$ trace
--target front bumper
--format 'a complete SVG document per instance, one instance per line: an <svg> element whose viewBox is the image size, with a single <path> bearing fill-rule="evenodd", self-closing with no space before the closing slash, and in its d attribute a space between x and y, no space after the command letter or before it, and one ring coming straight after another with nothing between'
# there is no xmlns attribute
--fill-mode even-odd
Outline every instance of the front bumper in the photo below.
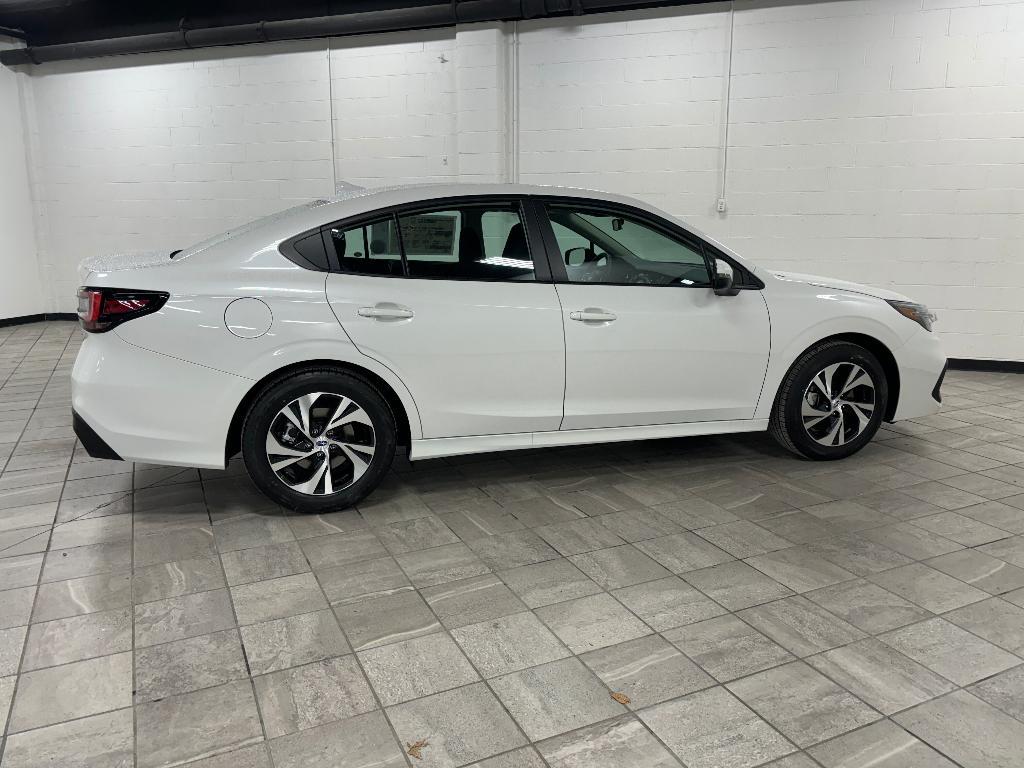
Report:
<svg viewBox="0 0 1024 768"><path fill-rule="evenodd" d="M72 404L76 433L90 455L145 463L213 468L225 467L225 446L229 426L237 405L255 382L135 346L122 339L114 332L88 335L79 352L72 373Z"/></svg>
<svg viewBox="0 0 1024 768"><path fill-rule="evenodd" d="M941 388L943 381L948 369L948 359L946 363L945 363L932 391L932 397L936 402L941 404L942 400L941 395Z"/></svg>
<svg viewBox="0 0 1024 768"><path fill-rule="evenodd" d="M941 402L937 395L947 364L947 360L938 336L922 329L916 333L898 350L894 354L899 368L900 380L899 400L893 421L917 418L934 414L940 409Z"/></svg>

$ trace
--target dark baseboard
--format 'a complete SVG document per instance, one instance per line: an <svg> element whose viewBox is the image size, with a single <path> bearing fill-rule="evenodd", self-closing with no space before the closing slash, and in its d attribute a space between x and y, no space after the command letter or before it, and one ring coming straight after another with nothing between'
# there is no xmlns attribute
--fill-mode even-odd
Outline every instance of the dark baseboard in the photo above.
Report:
<svg viewBox="0 0 1024 768"><path fill-rule="evenodd" d="M36 322L60 320L66 320L73 321L79 319L75 313L40 313L36 314L0 319L0 327L22 325Z"/></svg>
<svg viewBox="0 0 1024 768"><path fill-rule="evenodd" d="M949 369L954 370L988 372L1019 373L1024 373L1024 361L992 360L982 359L948 358Z"/></svg>

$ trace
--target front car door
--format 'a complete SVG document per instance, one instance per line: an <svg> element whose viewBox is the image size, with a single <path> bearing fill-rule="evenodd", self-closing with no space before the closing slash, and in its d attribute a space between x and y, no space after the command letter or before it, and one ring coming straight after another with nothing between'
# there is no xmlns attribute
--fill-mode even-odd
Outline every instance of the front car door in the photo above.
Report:
<svg viewBox="0 0 1024 768"><path fill-rule="evenodd" d="M710 257L703 242L675 225L638 209L595 201L555 198L543 202L545 237L562 307L566 347L566 386L562 430L752 419L761 390L769 355L770 332L767 305L749 274L750 286L734 296L717 296L710 287Z"/></svg>
<svg viewBox="0 0 1024 768"><path fill-rule="evenodd" d="M511 198L475 197L420 203L325 227L324 238L338 268L327 277L327 298L341 324L359 350L393 370L409 388L420 412L424 438L434 438L557 430L561 421L564 386L564 347L559 300L550 276L537 223L520 200Z"/></svg>

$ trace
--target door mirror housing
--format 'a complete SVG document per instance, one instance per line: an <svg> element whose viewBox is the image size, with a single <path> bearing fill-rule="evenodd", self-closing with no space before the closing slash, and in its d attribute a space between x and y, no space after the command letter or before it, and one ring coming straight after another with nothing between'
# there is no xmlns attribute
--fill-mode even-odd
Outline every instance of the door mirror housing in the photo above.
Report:
<svg viewBox="0 0 1024 768"><path fill-rule="evenodd" d="M576 247L566 251L564 256L566 265L573 267L581 266L586 263L596 261L598 256L589 248L583 247Z"/></svg>
<svg viewBox="0 0 1024 768"><path fill-rule="evenodd" d="M715 269L716 273L712 283L712 287L715 294L719 296L734 296L738 294L740 289L734 286L734 278L732 266L727 262L720 259L715 259Z"/></svg>

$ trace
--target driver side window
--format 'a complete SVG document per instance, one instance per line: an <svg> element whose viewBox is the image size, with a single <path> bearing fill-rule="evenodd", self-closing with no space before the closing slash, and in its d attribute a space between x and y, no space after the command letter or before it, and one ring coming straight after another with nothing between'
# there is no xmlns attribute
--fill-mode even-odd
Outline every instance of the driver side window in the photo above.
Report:
<svg viewBox="0 0 1024 768"><path fill-rule="evenodd" d="M677 285L689 287L706 287L710 284L707 265L699 244L690 244L670 236L637 218L604 210L590 210L570 205L548 204L547 211L570 283L585 283L661 285Z"/></svg>

